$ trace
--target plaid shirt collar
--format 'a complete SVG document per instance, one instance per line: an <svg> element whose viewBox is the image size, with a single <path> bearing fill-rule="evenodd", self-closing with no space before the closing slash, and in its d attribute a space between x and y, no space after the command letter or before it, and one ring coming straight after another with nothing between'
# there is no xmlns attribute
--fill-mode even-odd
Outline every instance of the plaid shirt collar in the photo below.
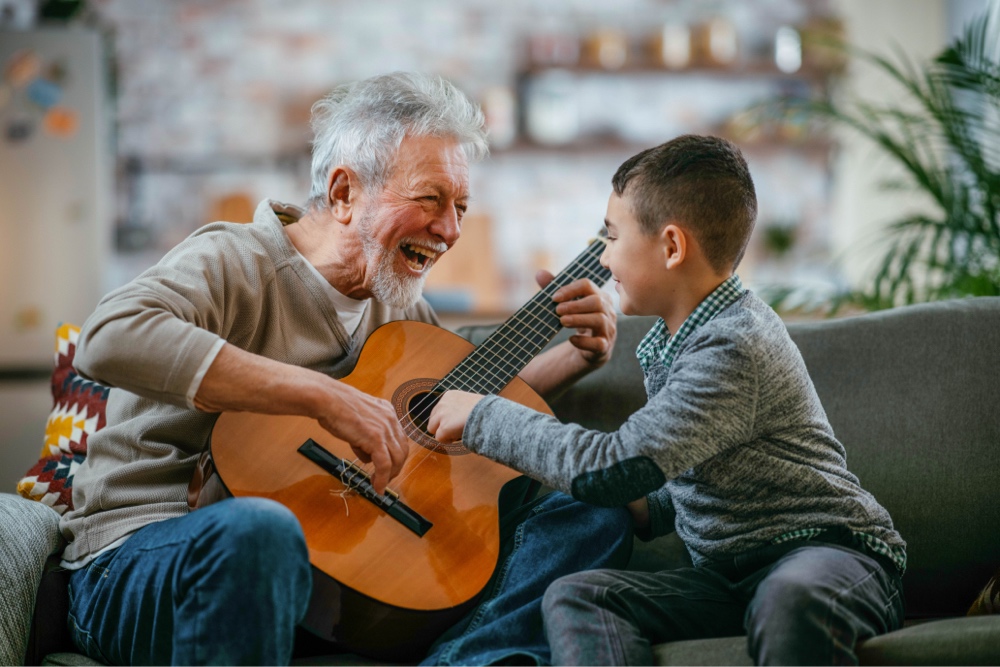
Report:
<svg viewBox="0 0 1000 667"><path fill-rule="evenodd" d="M737 275L733 274L704 299L685 320L673 336L667 329L664 321L661 317L650 331L642 339L636 350L636 354L643 371L646 372L658 359L666 369L670 368L679 347L684 340L701 325L709 321L734 302L746 291Z"/></svg>

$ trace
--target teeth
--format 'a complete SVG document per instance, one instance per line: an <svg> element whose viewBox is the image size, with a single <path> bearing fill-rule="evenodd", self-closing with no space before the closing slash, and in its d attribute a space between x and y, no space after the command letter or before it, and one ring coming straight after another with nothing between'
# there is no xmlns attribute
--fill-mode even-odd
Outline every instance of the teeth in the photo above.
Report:
<svg viewBox="0 0 1000 667"><path fill-rule="evenodd" d="M440 253L434 250L412 244L403 244L403 248L412 253L426 258L426 261L422 263L411 259L405 255L403 255L404 260L408 266L416 271L421 271L426 267L428 263L433 261L438 257Z"/></svg>
<svg viewBox="0 0 1000 667"><path fill-rule="evenodd" d="M438 253L435 251L425 248L411 244L406 244L405 247L413 253L422 255L430 259L434 259L437 257Z"/></svg>

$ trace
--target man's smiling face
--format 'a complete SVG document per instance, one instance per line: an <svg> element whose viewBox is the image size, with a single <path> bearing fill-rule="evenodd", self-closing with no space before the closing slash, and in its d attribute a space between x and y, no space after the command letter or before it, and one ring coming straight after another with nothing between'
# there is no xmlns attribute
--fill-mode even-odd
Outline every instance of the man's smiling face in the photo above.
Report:
<svg viewBox="0 0 1000 667"><path fill-rule="evenodd" d="M460 236L461 219L466 210L469 196L468 163L461 144L446 137L405 137L397 153L394 168L385 186L375 199L358 211L357 228L364 254L366 288L376 299L396 307L409 307L419 299L427 273L438 257L453 245Z"/></svg>

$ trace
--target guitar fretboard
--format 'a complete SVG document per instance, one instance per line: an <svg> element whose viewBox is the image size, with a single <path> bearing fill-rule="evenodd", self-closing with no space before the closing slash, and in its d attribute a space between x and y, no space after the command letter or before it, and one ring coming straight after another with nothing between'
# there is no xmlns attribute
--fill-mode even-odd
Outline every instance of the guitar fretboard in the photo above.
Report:
<svg viewBox="0 0 1000 667"><path fill-rule="evenodd" d="M444 378L436 386L435 391L454 389L483 394L498 394L552 339L562 327L555 311L557 304L551 299L554 292L579 278L588 278L601 287L611 276L610 271L601 266L599 260L604 248L604 238L597 238L544 288L534 295L531 300L511 316Z"/></svg>

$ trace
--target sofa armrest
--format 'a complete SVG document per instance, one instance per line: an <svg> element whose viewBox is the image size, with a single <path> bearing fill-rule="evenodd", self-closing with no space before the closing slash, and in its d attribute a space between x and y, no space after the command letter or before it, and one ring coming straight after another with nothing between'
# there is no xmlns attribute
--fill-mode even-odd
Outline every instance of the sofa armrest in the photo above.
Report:
<svg viewBox="0 0 1000 667"><path fill-rule="evenodd" d="M37 591L49 556L57 553L63 548L63 539L59 530L59 515L49 507L39 502L26 499L14 494L0 493L0 593L2 600L0 607L0 664L23 664L28 643Z"/></svg>

